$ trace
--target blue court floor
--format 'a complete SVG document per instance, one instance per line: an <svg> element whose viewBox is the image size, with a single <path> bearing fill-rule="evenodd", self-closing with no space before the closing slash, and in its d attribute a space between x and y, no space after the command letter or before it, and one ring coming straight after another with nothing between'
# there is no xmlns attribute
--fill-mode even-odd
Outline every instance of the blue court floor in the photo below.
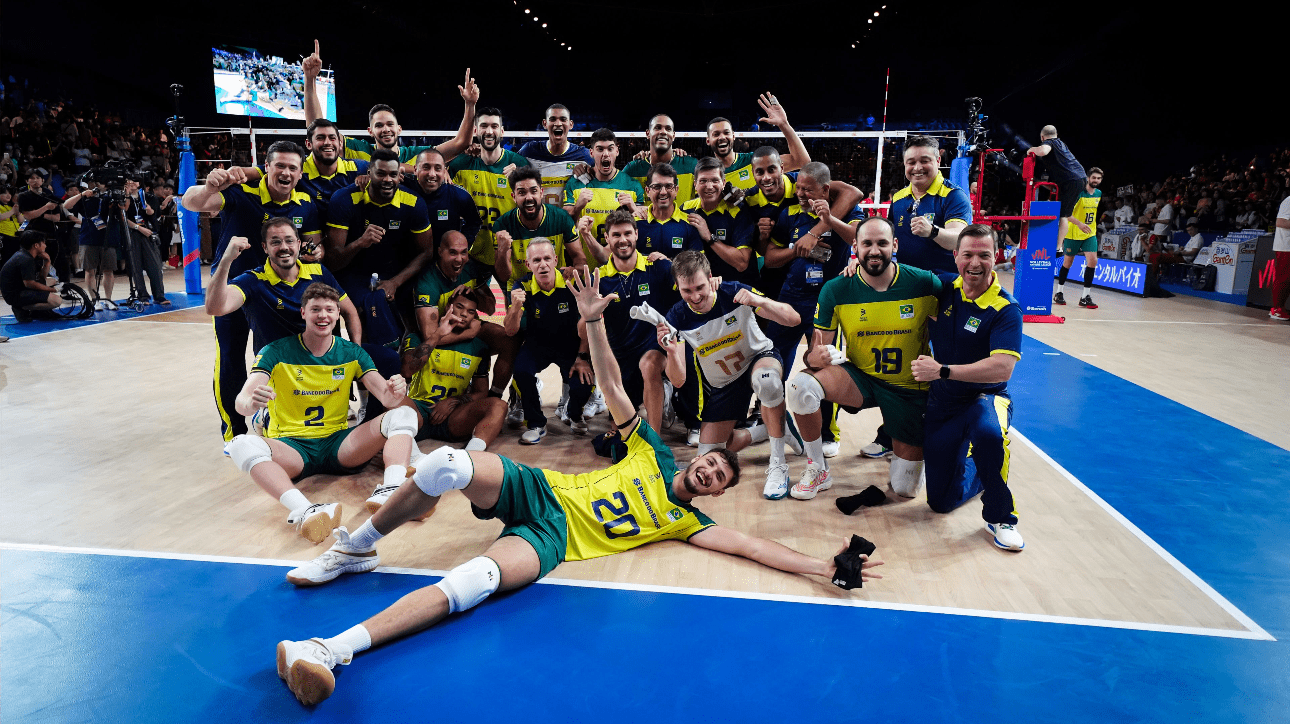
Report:
<svg viewBox="0 0 1290 724"><path fill-rule="evenodd" d="M1290 711L1290 512L1290 453L1028 338L1013 388L1016 429L1254 621L1257 636L1237 637L1184 634L901 610L544 583L492 600L409 640L363 654L339 673L336 694L312 710L300 706L275 675L274 646L278 640L333 635L435 578L392 572L345 578L320 589L297 589L284 581L285 563L196 560L13 548L0 550L0 690L0 720L7 722L341 721L556 722L648 721L793 722L1286 722ZM1172 442L1185 430L1187 446ZM1112 434L1088 435L1091 426Z"/></svg>
<svg viewBox="0 0 1290 724"><path fill-rule="evenodd" d="M172 303L168 307L149 303L141 313L129 310L122 306L118 311L96 311L93 317L82 320L60 321L46 321L38 320L20 324L12 313L0 315L0 335L16 338L28 337L109 322L156 315L183 309L203 306L205 297L198 295L191 295L181 292L169 292L164 296Z"/></svg>

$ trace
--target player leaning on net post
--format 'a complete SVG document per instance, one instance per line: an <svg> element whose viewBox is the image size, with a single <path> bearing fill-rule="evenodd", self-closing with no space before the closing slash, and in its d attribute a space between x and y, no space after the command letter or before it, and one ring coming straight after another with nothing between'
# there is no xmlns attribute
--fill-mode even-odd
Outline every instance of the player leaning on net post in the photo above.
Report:
<svg viewBox="0 0 1290 724"><path fill-rule="evenodd" d="M860 552L863 539L855 538L830 560L800 554L782 545L717 525L690 505L698 497L720 495L739 481L736 455L723 449L696 457L683 471L677 469L670 449L637 414L621 385L618 367L605 334L603 312L616 296L599 294L599 273L585 269L570 282L587 331L592 364L613 418L625 439L627 454L611 468L577 476L528 467L494 454L441 448L419 461L412 477L352 537L339 528L335 547L311 563L288 576L316 576L306 583L322 583L348 571L363 572L377 567L376 541L416 515L425 514L447 492L459 489L484 516L501 518L508 526L484 554L452 570L438 583L410 593L370 619L331 638L279 642L277 650L277 671L302 704L313 705L331 695L336 684L331 668L352 662L354 654L430 627L450 615L471 609L497 590L514 590L547 575L561 560L580 560L626 551L656 540L680 539L708 549L743 557L782 571L830 578L838 586L847 590L879 575L866 570L882 563Z"/></svg>

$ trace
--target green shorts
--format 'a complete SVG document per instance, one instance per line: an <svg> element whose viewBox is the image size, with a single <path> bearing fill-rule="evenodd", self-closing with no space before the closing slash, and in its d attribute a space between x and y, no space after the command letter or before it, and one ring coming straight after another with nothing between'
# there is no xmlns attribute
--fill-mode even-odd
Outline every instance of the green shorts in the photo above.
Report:
<svg viewBox="0 0 1290 724"><path fill-rule="evenodd" d="M893 439L912 445L922 446L924 439L924 419L928 396L926 391L901 388L866 374L849 361L841 365L850 375L865 400L864 408L877 407L882 411L883 426ZM853 408L843 407L850 412L858 412Z"/></svg>
<svg viewBox="0 0 1290 724"><path fill-rule="evenodd" d="M275 439L295 449L300 455L304 463L302 472L292 480L298 481L311 475L322 474L350 475L359 472L365 464L352 468L342 466L338 459L338 453L343 441L357 428L344 428L325 437L313 438L280 437Z"/></svg>
<svg viewBox="0 0 1290 724"><path fill-rule="evenodd" d="M542 470L513 462L508 458L499 456L504 468L504 476L498 501L493 508L486 510L471 506L475 516L480 519L500 519L505 525L500 537L517 536L528 542L536 551L540 561L539 578L543 578L565 559L568 541L566 514L548 483Z"/></svg>
<svg viewBox="0 0 1290 724"><path fill-rule="evenodd" d="M413 401L422 419L422 423L414 439L419 440L430 439L447 442L462 442L470 440L470 436L452 436L447 420L437 424L430 422L430 411L434 404L418 400Z"/></svg>
<svg viewBox="0 0 1290 724"><path fill-rule="evenodd" d="M1063 251L1065 255L1074 255L1078 253L1097 252L1098 248L1097 240L1097 236L1091 236L1086 239L1080 240L1075 240L1068 238L1063 240Z"/></svg>

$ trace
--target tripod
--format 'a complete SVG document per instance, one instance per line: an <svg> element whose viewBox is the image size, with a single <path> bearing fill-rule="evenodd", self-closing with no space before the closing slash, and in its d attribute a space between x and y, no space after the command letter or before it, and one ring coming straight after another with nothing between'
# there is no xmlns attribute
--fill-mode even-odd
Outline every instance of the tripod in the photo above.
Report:
<svg viewBox="0 0 1290 724"><path fill-rule="evenodd" d="M122 250L124 259L126 263L127 274L130 291L129 297L120 304L126 308L132 309L137 312L143 312L148 303L141 299L136 281L136 272L139 268L139 256L141 252L136 246L128 225L126 210L121 204L122 200L109 195L106 199L109 210L103 213L110 226L115 226L122 240ZM94 287L97 288L97 279Z"/></svg>

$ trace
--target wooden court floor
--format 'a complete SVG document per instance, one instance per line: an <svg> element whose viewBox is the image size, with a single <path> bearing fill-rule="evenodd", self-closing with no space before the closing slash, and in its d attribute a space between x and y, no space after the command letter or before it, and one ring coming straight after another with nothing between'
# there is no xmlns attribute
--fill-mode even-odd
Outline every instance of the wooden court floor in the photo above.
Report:
<svg viewBox="0 0 1290 724"><path fill-rule="evenodd" d="M853 592L678 543L660 544L603 559L561 565L551 577L620 585L660 586L815 599L1228 631L1247 628L1237 616L1043 454L1019 430L1012 443L1013 485L1028 549L1022 554L1005 553L991 546L975 501L948 515L933 515L922 500L905 501L890 495L887 504L845 517L833 506L834 498L886 483L886 463L856 456L879 422L876 411L841 416L843 452L831 461L836 487L813 501L766 501L760 494L767 449L763 444L743 454L745 483L721 498L700 501L699 507L720 523L778 541L814 556L831 555L852 532L876 542L886 578ZM292 533L282 509L223 457L210 388L214 341L209 319L197 308L15 340L0 349L0 404L5 422L0 515L4 542L305 561L323 550ZM1144 300L1103 292L1095 312L1067 306L1065 325L1027 325L1027 336L1283 448L1290 448L1283 412L1290 397L1284 377L1290 355L1290 326L1270 322L1264 313L1198 299ZM408 525L381 544L384 566L446 570L478 554L498 532L500 523L474 520L462 495L453 493L426 523ZM578 473L604 465L584 439L572 435L553 419L541 446L520 447L516 431L505 431L493 450L530 464ZM371 465L363 474L343 479L318 475L300 486L312 501L341 501L351 531L367 517L362 504L380 477ZM663 432L682 465L693 455L679 428ZM559 389L554 368L545 374L544 403L552 409ZM603 414L592 423L593 435L609 424ZM789 461L796 476L806 461L794 457ZM1056 408L1051 414L1089 414Z"/></svg>

